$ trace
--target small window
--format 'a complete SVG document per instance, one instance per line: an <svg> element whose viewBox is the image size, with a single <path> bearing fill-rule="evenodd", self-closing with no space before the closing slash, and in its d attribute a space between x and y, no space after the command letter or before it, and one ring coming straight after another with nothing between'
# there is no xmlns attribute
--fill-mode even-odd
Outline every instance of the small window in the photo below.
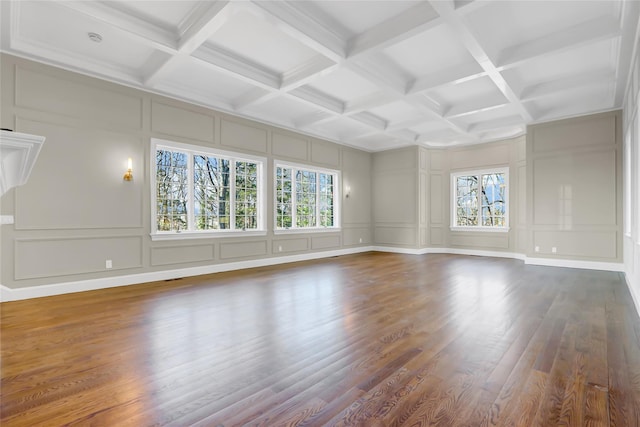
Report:
<svg viewBox="0 0 640 427"><path fill-rule="evenodd" d="M152 152L154 156L152 163L152 236L157 238L186 237L210 237L216 233L264 231L262 209L263 198L261 194L264 181L262 175L264 160L240 154L225 152L167 141L152 140Z"/></svg>
<svg viewBox="0 0 640 427"><path fill-rule="evenodd" d="M459 172L452 174L452 219L451 226L452 230L501 231L508 231L508 168L495 169L497 170Z"/></svg>
<svg viewBox="0 0 640 427"><path fill-rule="evenodd" d="M310 167L276 163L275 168L275 222L276 230L330 229L339 227L337 215L338 185L339 171L313 168Z"/></svg>

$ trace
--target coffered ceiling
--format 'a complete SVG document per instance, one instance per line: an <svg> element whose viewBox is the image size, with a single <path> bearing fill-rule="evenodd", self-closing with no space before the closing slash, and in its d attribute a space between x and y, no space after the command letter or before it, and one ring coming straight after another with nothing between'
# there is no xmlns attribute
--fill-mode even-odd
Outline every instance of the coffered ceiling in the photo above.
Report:
<svg viewBox="0 0 640 427"><path fill-rule="evenodd" d="M5 1L0 2L1 47L5 52L58 66L371 151L415 144L441 147L484 142L523 134L528 124L621 107L633 46L637 43L640 1L467 1L459 0L401 1ZM101 42L90 40L89 33L99 34Z"/></svg>

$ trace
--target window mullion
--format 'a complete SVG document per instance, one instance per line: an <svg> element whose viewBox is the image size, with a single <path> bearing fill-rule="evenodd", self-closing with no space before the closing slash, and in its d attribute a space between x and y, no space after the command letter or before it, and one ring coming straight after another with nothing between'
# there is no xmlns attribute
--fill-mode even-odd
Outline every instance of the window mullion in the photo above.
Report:
<svg viewBox="0 0 640 427"><path fill-rule="evenodd" d="M236 212L236 162L233 158L230 162L230 181L229 185L230 191L230 229L235 231L236 227L236 220L235 216Z"/></svg>
<svg viewBox="0 0 640 427"><path fill-rule="evenodd" d="M194 153L188 153L187 180L187 184L188 188L187 195L187 205L188 209L187 216L187 230L191 231L195 231L195 194L194 163Z"/></svg>
<svg viewBox="0 0 640 427"><path fill-rule="evenodd" d="M484 222L482 216L484 214L484 210L482 207L482 174L478 174L478 227L484 227Z"/></svg>
<svg viewBox="0 0 640 427"><path fill-rule="evenodd" d="M297 181L296 183L297 177L297 171L295 168L291 168L291 179L292 187L291 191L292 205L292 223L291 228L297 228Z"/></svg>
<svg viewBox="0 0 640 427"><path fill-rule="evenodd" d="M320 228L320 177L320 173L316 171L315 176L316 174L315 196L315 212L316 222L315 226Z"/></svg>

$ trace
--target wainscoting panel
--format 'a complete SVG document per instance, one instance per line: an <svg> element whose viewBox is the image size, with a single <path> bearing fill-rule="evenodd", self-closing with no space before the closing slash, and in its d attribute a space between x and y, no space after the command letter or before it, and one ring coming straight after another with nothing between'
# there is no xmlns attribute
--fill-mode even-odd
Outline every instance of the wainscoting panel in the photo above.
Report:
<svg viewBox="0 0 640 427"><path fill-rule="evenodd" d="M229 147L263 153L267 153L267 131L264 129L243 124L225 119L221 119L221 145Z"/></svg>
<svg viewBox="0 0 640 427"><path fill-rule="evenodd" d="M214 244L206 244L204 245L176 246L167 246L151 248L151 265L156 266L176 264L195 262L212 261L214 260Z"/></svg>
<svg viewBox="0 0 640 427"><path fill-rule="evenodd" d="M151 109L151 131L182 137L211 142L214 140L214 120L213 115L204 114L172 106L157 102L152 102Z"/></svg>
<svg viewBox="0 0 640 427"><path fill-rule="evenodd" d="M15 280L72 275L84 273L93 273L142 267L142 236L113 236L107 237L93 236L78 238L44 238L36 239L22 238L14 240L15 262ZM106 260L112 260L112 269L106 269Z"/></svg>

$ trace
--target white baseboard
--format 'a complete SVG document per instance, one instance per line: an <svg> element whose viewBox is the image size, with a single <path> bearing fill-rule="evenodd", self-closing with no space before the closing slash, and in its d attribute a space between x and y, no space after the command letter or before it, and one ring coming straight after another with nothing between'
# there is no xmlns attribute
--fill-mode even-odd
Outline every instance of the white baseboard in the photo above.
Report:
<svg viewBox="0 0 640 427"><path fill-rule="evenodd" d="M371 247L367 246L329 251L318 252L253 260L226 263L197 267L134 274L128 275L53 284L11 289L0 284L0 302L4 302L51 296L69 293L80 292L157 281L237 270L310 260L372 251Z"/></svg>
<svg viewBox="0 0 640 427"><path fill-rule="evenodd" d="M387 252L416 255L431 254L452 254L476 256L510 258L521 260L528 264L624 272L624 264L555 259L531 258L519 253L451 248L425 248L417 249L382 246L366 246L329 251L308 253L303 254L227 263L171 270L167 270L70 282L11 289L0 284L0 302L4 302L43 297L69 293L101 289L157 281L236 270L282 264L372 251ZM639 306L637 298L632 291L637 309Z"/></svg>
<svg viewBox="0 0 640 427"><path fill-rule="evenodd" d="M630 279L628 274L625 273L624 276L625 276L625 280L633 301L635 307L639 317L640 317L640 296L636 294L636 293Z"/></svg>
<svg viewBox="0 0 640 427"><path fill-rule="evenodd" d="M582 269L598 270L618 272L624 272L624 263L612 263L575 260L557 259L528 257L524 257L525 264L545 266L562 267Z"/></svg>

